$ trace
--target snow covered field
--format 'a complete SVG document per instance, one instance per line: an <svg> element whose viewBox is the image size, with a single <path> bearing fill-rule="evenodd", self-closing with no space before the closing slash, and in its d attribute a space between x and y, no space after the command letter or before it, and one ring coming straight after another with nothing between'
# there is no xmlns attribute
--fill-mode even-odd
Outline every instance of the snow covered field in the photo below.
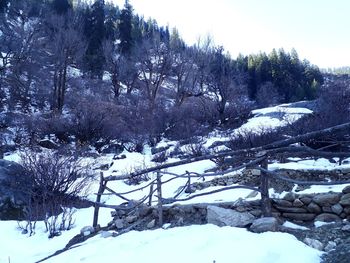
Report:
<svg viewBox="0 0 350 263"><path fill-rule="evenodd" d="M141 263L160 263L164 262L173 263L201 263L205 262L212 263L240 262L251 263L277 263L281 262L288 263L315 263L320 261L321 252L307 246L290 234L268 232L260 234L255 234L241 228L225 227L218 227L210 224L145 231L141 232L133 231L117 237L104 237L107 233L102 233L71 249L59 255L49 259L44 262L63 263L84 262L88 263L105 262ZM1 244L0 263L12 263L35 262L47 256L64 247L72 237L78 233L81 227L91 224L93 209L88 209L80 209L76 214L76 226L72 230L63 232L61 236L52 239L48 239L42 222L38 222L37 231L35 235L31 237L22 234L17 228L17 221L0 222ZM101 223L107 223L110 219L109 209L102 209L101 216Z"/></svg>
<svg viewBox="0 0 350 263"><path fill-rule="evenodd" d="M219 227L212 225L180 227L139 232L133 231L117 237L105 237L106 233L99 234L74 248L62 254L45 261L48 262L106 262L141 263L152 262L201 263L206 262L213 263L236 262L267 263L282 262L315 263L320 262L321 252L307 246L291 235L283 233L271 233L255 234L239 228L227 227ZM79 233L81 228L92 224L93 208L78 209L75 214L75 226L69 231L64 231L61 236L49 240L42 221L37 223L35 235L30 237L26 234L22 234L16 221L0 221L0 263L9 263L35 262L47 256L64 247L72 237ZM312 111L300 108L275 107L252 112L256 115L243 127L251 130L267 124L274 127L284 125ZM114 163L105 173L104 176L125 174L138 167L152 167L150 148L145 148L144 154L123 152L127 158L113 161L113 155L106 155L98 159L99 164ZM284 168L295 169L339 169L339 166L324 159L306 161L294 160L286 164L270 164L270 169ZM193 199L182 203L191 203L232 201L252 195L252 190L239 189L227 191L208 196ZM200 173L213 167L214 163L208 160L168 169L168 172L180 174L188 171ZM173 197L177 190L186 183L186 177L167 185L163 190L163 197ZM144 182L137 186L130 186L121 181L111 182L108 186L118 192L128 191L143 186L149 182ZM101 209L98 223L104 226L111 220L110 209ZM117 196L103 196L102 202L115 205L125 202ZM304 191L318 192L343 189L344 185L337 188L323 187L315 187ZM149 189L126 196L131 199L139 199L148 194ZM90 199L95 200L98 184L98 180L90 189ZM219 136L210 138L203 144L207 146L213 141L226 139ZM220 188L216 186L197 191L196 194ZM18 160L18 155L12 154L4 158L10 160ZM175 145L176 142L164 142L160 145ZM171 175L165 175L163 180L170 179ZM189 197L184 192L180 197ZM169 159L169 163L178 159ZM151 180L156 175L150 174ZM350 165L344 164L346 168Z"/></svg>

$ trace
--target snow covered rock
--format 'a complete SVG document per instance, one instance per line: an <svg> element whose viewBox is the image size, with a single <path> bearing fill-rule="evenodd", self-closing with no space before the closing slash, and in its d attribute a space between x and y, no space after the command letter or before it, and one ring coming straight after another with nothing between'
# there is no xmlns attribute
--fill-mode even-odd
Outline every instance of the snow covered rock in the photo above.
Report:
<svg viewBox="0 0 350 263"><path fill-rule="evenodd" d="M86 236L87 236L95 232L95 231L94 227L90 226L87 226L83 227L80 231L81 235Z"/></svg>
<svg viewBox="0 0 350 263"><path fill-rule="evenodd" d="M51 140L47 139L42 139L44 140L40 140L38 144L42 147L44 148L51 149L57 149L59 147L56 143Z"/></svg>
<svg viewBox="0 0 350 263"><path fill-rule="evenodd" d="M324 249L324 245L318 240L309 238L305 238L304 241L304 243L311 247L316 249L320 251L322 251Z"/></svg>
<svg viewBox="0 0 350 263"><path fill-rule="evenodd" d="M207 209L207 223L212 224L219 226L245 227L246 226L252 223L255 219L253 215L248 212L238 212L230 209L226 209L215 206L208 206Z"/></svg>
<svg viewBox="0 0 350 263"><path fill-rule="evenodd" d="M250 228L251 231L255 233L260 233L269 231L274 232L278 230L278 228L279 224L277 219L273 217L265 217L261 218L254 220Z"/></svg>

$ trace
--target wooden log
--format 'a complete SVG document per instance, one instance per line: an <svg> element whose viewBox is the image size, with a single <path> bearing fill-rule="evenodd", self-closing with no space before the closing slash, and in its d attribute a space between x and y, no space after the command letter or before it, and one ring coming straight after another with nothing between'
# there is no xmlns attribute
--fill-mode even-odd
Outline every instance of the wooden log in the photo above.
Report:
<svg viewBox="0 0 350 263"><path fill-rule="evenodd" d="M269 178L267 173L263 171L261 171L260 178L261 202L261 206L262 212L264 217L270 217L272 214L271 201L269 197ZM267 170L268 166L268 163L267 158L261 163L261 167Z"/></svg>
<svg viewBox="0 0 350 263"><path fill-rule="evenodd" d="M163 224L163 215L162 198L162 191L161 186L162 188L161 176L160 172L157 172L157 186L158 204L158 216L159 218L158 223L161 228Z"/></svg>
<svg viewBox="0 0 350 263"><path fill-rule="evenodd" d="M108 182L104 180L103 172L101 172L100 175L100 182L98 191L95 204L94 205L93 225L93 227L97 227L98 222L99 210L100 206L99 204L101 201L101 197L105 189L107 183Z"/></svg>

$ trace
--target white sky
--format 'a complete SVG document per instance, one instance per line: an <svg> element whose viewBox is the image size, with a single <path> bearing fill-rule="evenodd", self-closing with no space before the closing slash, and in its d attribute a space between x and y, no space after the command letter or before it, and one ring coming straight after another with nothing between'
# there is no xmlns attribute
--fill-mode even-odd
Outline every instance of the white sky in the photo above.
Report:
<svg viewBox="0 0 350 263"><path fill-rule="evenodd" d="M348 31L350 27L350 1L344 0L219 0L130 0L135 13L156 19L160 26L168 25L177 28L185 41L189 44L195 43L200 36L212 35L216 45L223 45L235 58L239 53L248 54L263 51L268 53L274 48L278 49L282 47L287 51L294 47L302 58L306 58L312 63L322 67L336 67L350 65L350 39ZM118 4L121 9L125 0L109 0Z"/></svg>

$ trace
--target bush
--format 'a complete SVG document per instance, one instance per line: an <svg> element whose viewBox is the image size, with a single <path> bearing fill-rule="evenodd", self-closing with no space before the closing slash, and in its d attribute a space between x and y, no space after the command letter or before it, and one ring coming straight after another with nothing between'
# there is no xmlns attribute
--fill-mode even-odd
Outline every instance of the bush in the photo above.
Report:
<svg viewBox="0 0 350 263"><path fill-rule="evenodd" d="M28 185L25 189L21 189L30 196L27 206L26 220L29 222L36 222L37 220L44 219L47 225L47 229L52 237L57 229L57 219L51 218L64 211L67 217L67 212L62 207L71 207L77 205L81 205L81 201L86 195L90 182L94 179L94 175L85 163L84 165L81 160L72 156L62 156L56 153L50 152L37 153L29 152L24 152L21 157L21 163L25 171L25 175L31 178L32 185ZM68 226L72 225L69 222Z"/></svg>

